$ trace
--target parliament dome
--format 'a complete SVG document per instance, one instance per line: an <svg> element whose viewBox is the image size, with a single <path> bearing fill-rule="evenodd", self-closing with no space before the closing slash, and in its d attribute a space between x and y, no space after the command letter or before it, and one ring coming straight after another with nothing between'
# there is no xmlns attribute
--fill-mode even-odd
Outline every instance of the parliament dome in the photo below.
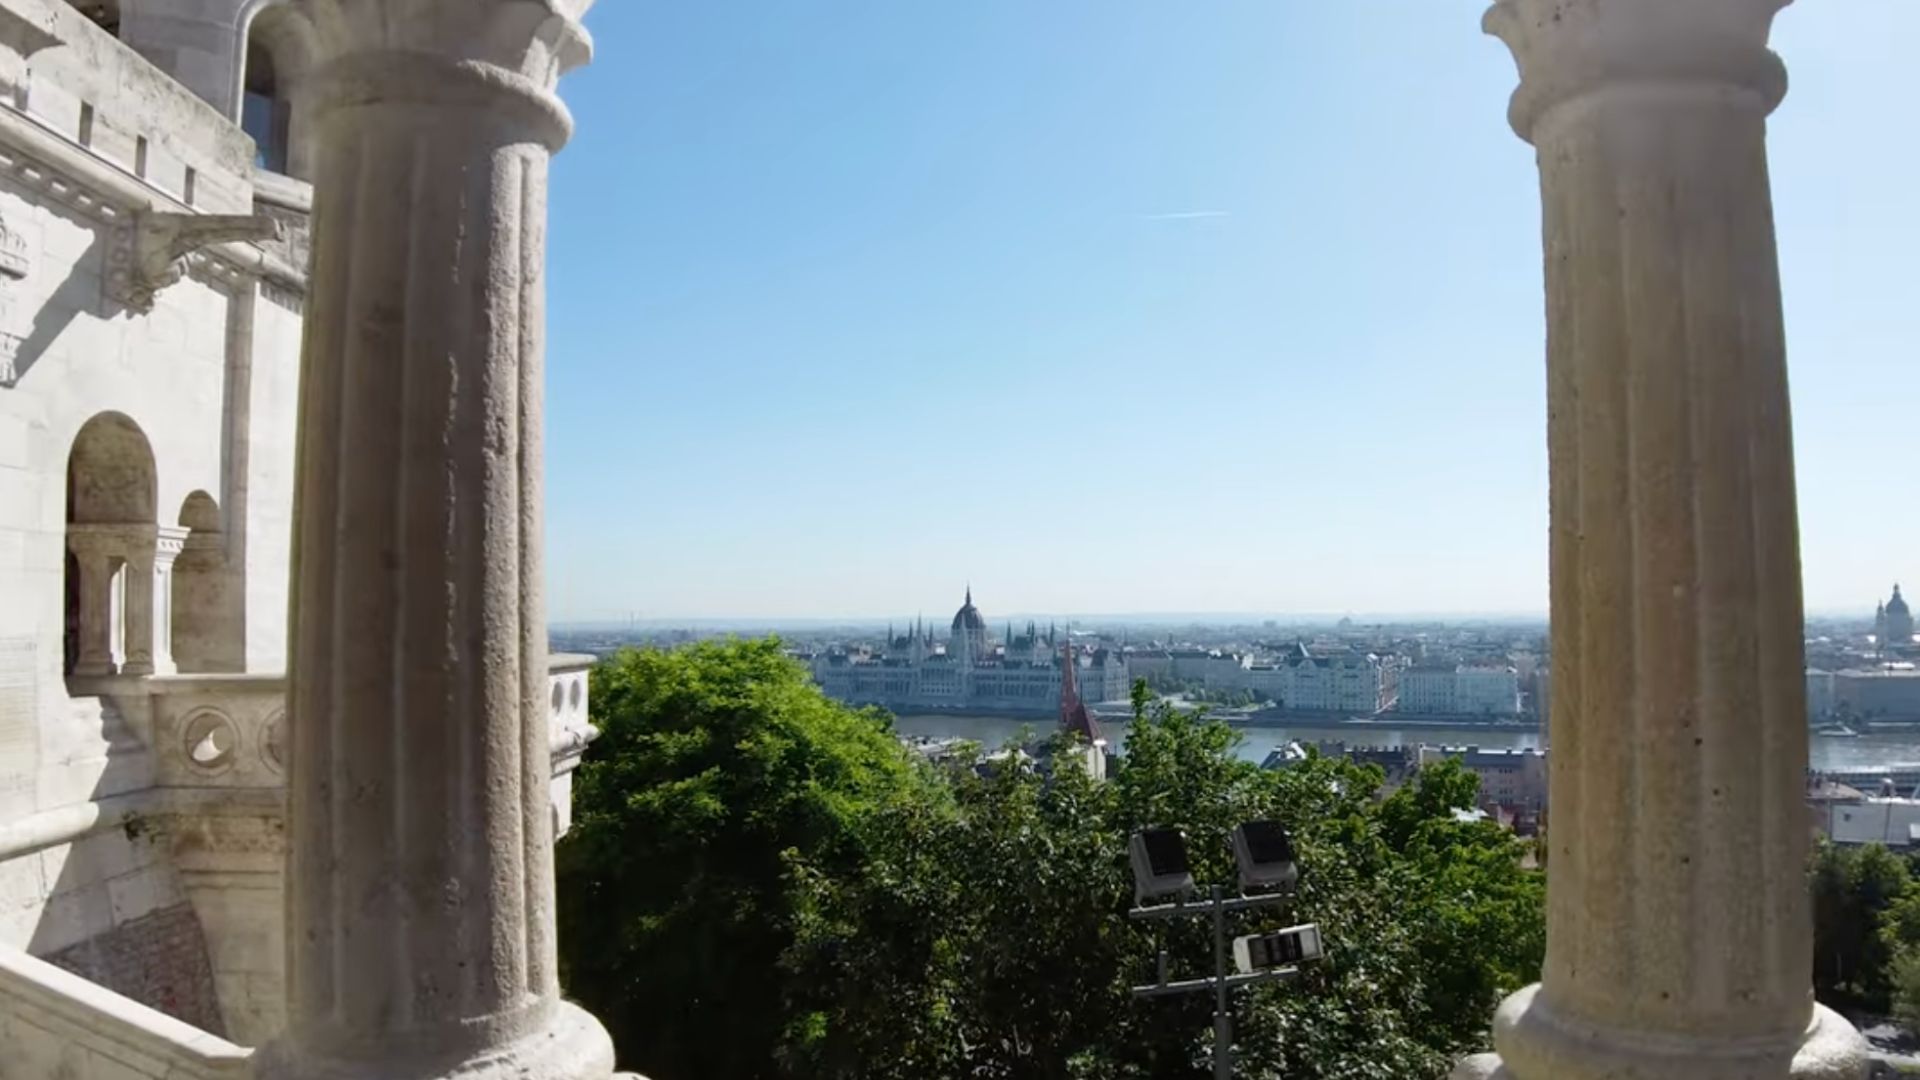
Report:
<svg viewBox="0 0 1920 1080"><path fill-rule="evenodd" d="M972 601L970 585L967 590L964 603L958 610L952 620L951 629L956 633L967 631L985 632L986 626L983 617Z"/></svg>

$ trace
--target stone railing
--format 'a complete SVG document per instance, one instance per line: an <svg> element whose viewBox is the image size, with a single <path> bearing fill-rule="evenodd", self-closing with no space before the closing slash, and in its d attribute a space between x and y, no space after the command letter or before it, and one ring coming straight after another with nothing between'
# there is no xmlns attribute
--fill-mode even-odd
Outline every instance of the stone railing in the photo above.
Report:
<svg viewBox="0 0 1920 1080"><path fill-rule="evenodd" d="M595 661L594 656L583 654L555 654L550 658L549 679L550 741L553 764L551 788L555 838L564 835L570 826L571 774L576 769L587 746L599 733L588 721L588 672Z"/></svg>
<svg viewBox="0 0 1920 1080"><path fill-rule="evenodd" d="M85 979L14 949L0 946L0 1046L5 1046L5 1075L10 1077L147 1078L154 1080L242 1080L249 1075L250 1051L105 989Z"/></svg>
<svg viewBox="0 0 1920 1080"><path fill-rule="evenodd" d="M276 789L284 787L288 738L285 677L278 675L172 675L120 681L115 700L147 739L154 756L154 786L160 788L237 788ZM562 827L566 820L571 775L597 731L588 723L588 674L595 657L583 654L555 654L551 657L547 698L555 812ZM144 694L145 703L127 698Z"/></svg>
<svg viewBox="0 0 1920 1080"><path fill-rule="evenodd" d="M286 679L278 675L181 675L148 678L144 685L150 696L149 717L156 786L163 788L187 787L278 788L285 786L286 735Z"/></svg>
<svg viewBox="0 0 1920 1080"><path fill-rule="evenodd" d="M0 829L0 847L18 854L73 840L107 828L123 828L160 844L199 920L226 1034L245 1045L258 1045L284 1025L283 877L286 852L285 793L289 729L284 676L224 674L102 678L96 685L147 751L152 784L112 799L90 802L24 828ZM556 837L566 830L570 817L571 776L596 733L587 720L589 655L553 655L546 703L551 765L550 805ZM60 973L41 995L55 999L75 986L125 1001L75 976ZM183 1069L172 1076L225 1075ZM28 1070L21 1076L59 1076L53 1071ZM94 1007L89 999L71 1004L82 1011ZM11 1004L0 997L0 1016L7 1015ZM74 1076L110 1075L81 1068ZM0 1061L0 1078L13 1076Z"/></svg>

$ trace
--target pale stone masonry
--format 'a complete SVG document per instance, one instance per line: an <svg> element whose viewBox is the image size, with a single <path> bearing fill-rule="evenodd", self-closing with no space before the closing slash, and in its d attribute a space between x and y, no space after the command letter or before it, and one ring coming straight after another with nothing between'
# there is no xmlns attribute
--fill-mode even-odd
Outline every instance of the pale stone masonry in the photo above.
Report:
<svg viewBox="0 0 1920 1080"><path fill-rule="evenodd" d="M605 1077L613 1066L605 1032L558 996L548 843L564 822L565 777L589 736L578 663L550 672L542 638L540 437L546 163L570 127L555 84L589 53L581 0L120 0L100 27L60 0L0 0L0 598L0 1067L9 1079ZM1539 1080L1743 1080L1861 1076L1859 1036L1811 1000L1800 783L1806 762L1797 543L1779 294L1763 131L1786 80L1765 42L1780 0L1500 0L1486 20L1521 66L1510 121L1539 152L1546 251L1554 657L1548 959L1542 982L1510 998L1494 1020L1498 1053L1462 1063L1459 1075ZM248 94L268 101L288 176L263 174L238 123ZM159 954L187 956L166 986L142 983L131 967ZM246 77L253 46L271 55L276 84ZM163 1009L215 1026L202 995L209 978L226 1040ZM43 957L156 1000L139 1003Z"/></svg>
<svg viewBox="0 0 1920 1080"><path fill-rule="evenodd" d="M296 482L289 708L296 717L288 820L288 1031L267 1048L262 1075L277 1077L584 1077L611 1074L613 1045L594 1018L560 1000L554 935L541 476L546 181L549 158L570 136L571 118L553 90L560 75L589 57L581 0L551 3L312 0L316 64L304 113L315 162L316 194Z"/></svg>
<svg viewBox="0 0 1920 1080"><path fill-rule="evenodd" d="M1517 1080L1714 1080L1861 1076L1864 1047L1847 1022L1812 1001L1807 825L1800 799L1807 760L1802 648L1803 614L1780 293L1766 160L1765 120L1787 90L1784 65L1765 45L1779 0L1499 0L1484 25L1513 51L1521 76L1508 113L1514 130L1536 148L1541 177L1547 303L1553 684L1547 961L1542 981L1507 1000L1495 1019L1496 1059L1469 1061L1462 1076L1498 1069Z"/></svg>
<svg viewBox="0 0 1920 1080"><path fill-rule="evenodd" d="M313 4L144 0L79 9L57 0L0 0L0 699L0 1072L10 1079L226 1076L256 1070L248 1050L284 1038L270 1060L284 1071L323 1072L341 1044L316 1044L288 977L287 916L288 780L302 725L287 704L300 363L313 191L304 179L262 171L237 120L241 55L270 50L289 102L312 88L356 119L374 115L366 55L315 31ZM529 542L507 564L506 596L527 596L506 639L488 639L460 670L510 696L491 699L492 726L466 725L457 699L438 698L443 746L420 760L462 782L481 830L463 880L478 917L439 937L406 933L407 917L361 922L450 965L517 934L528 957L491 1003L471 994L457 1000L460 1053L500 1068L506 1031L538 1038L558 1021L603 1073L611 1066L596 1025L557 1004L552 961L548 845L566 823L569 776L591 738L581 658L547 658L537 586L539 550ZM557 144L565 116L548 94L515 89L553 63L584 57L584 40L531 5L500 4L498 22L449 16L440 32L522 41L521 75L481 67L457 45L395 112L434 129L430 140L393 132L375 155L405 175L418 150L438 145L405 209L420 228L483 236L482 224L436 214L442 175L470 176L474 146L496 145L507 168L476 182L507 195L470 204L489 221L519 215L472 273L517 284L480 306L443 305L444 349L509 372L457 425L470 433L495 423L502 401L537 449L540 236L545 151L519 141L530 130ZM445 501L486 550L470 566L491 566L499 538L538 537L539 520L469 494L479 470ZM501 457L482 439L475 460L504 470L511 503L533 507L540 462L532 452ZM427 100L447 86L478 123L463 130ZM485 731L512 736L516 754L504 773L486 743L464 741ZM348 203L324 200L342 237L368 234ZM503 828L517 837L509 862L472 864ZM321 288L319 309L361 321L359 302ZM412 71L424 22L393 23ZM451 232L410 240L399 230L396 243L449 251ZM421 586L448 596L440 569L415 566ZM332 84L304 78L323 54L334 61ZM358 964L366 1003L387 974ZM569 1058L542 1037L539 1054L557 1069ZM416 1054L416 1069L431 1075L446 1059ZM495 106L524 100L517 127ZM385 862L362 881L401 880ZM328 120L318 111L300 120L318 136ZM458 600L458 617L498 612ZM312 730L327 733L331 719L316 705ZM413 1028L403 1038L418 1052L429 1037ZM483 319L494 336L460 337ZM429 436L431 420L393 431ZM307 154L284 158L305 174Z"/></svg>

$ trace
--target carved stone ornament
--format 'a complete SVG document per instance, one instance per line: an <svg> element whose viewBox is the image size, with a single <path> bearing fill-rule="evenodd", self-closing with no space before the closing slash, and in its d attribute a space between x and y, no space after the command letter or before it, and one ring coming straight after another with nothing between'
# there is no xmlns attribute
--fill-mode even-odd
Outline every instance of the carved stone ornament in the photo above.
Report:
<svg viewBox="0 0 1920 1080"><path fill-rule="evenodd" d="M4 216L0 214L0 278L18 280L26 277L31 267L27 240L23 233L9 225Z"/></svg>
<svg viewBox="0 0 1920 1080"><path fill-rule="evenodd" d="M113 282L120 299L131 309L143 314L150 313L158 293L185 276L188 256L202 249L220 243L277 240L282 236L282 224L264 215L220 215L153 211L138 214L121 241L127 246L123 265L116 267Z"/></svg>
<svg viewBox="0 0 1920 1080"><path fill-rule="evenodd" d="M18 381L17 357L24 338L12 332L14 303L9 290L5 288L6 280L0 278L0 388L12 388Z"/></svg>

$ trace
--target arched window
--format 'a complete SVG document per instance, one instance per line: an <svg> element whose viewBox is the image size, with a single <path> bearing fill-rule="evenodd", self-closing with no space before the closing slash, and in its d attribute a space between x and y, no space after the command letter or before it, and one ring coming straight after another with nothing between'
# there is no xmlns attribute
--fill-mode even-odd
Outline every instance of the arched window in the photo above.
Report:
<svg viewBox="0 0 1920 1080"><path fill-rule="evenodd" d="M92 417L77 434L69 457L67 479L67 639L72 642L68 672L79 676L153 673L153 577L158 529L155 507L157 496L155 463L150 444L139 426L123 413L105 412Z"/></svg>
<svg viewBox="0 0 1920 1080"><path fill-rule="evenodd" d="M254 13L247 24L240 92L240 124L257 145L256 166L278 173L304 178L305 162L297 140L294 101L313 54L311 26L297 10L286 2L269 2Z"/></svg>
<svg viewBox="0 0 1920 1080"><path fill-rule="evenodd" d="M288 171L291 118L291 103L281 94L273 53L254 33L248 37L241 117L243 130L256 142L256 166L284 174Z"/></svg>

